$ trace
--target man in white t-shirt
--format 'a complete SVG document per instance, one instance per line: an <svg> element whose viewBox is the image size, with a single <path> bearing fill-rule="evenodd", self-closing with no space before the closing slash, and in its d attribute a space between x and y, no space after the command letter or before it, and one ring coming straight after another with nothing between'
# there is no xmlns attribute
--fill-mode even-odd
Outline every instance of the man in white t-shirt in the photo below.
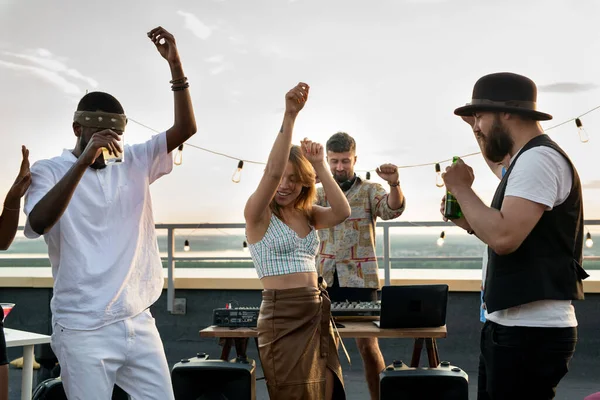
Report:
<svg viewBox="0 0 600 400"><path fill-rule="evenodd" d="M151 399L162 400L174 398L170 374L161 340L149 308L160 296L164 281L154 226L149 185L172 170L172 151L196 133L196 124L189 92L174 37L159 26L147 35L168 62L171 71L175 110L175 124L165 132L155 135L147 142L121 148L120 137L123 133L127 120L121 105L111 94L100 92L87 93L79 102L73 124L73 131L77 139L74 149L64 150L61 156L36 162L31 169L32 183L25 201L26 226L25 234L29 239L43 235L47 244L54 280L54 290L51 304L53 330L51 346L59 361L64 388L69 399L110 399L115 383L136 399ZM123 153L123 163L107 165L105 156Z"/></svg>
<svg viewBox="0 0 600 400"><path fill-rule="evenodd" d="M458 200L464 217L452 222L478 237L488 245L488 263L485 271L484 294L486 321L482 330L478 399L553 399L559 382L566 373L577 342L577 321L571 300L583 299L582 279L588 277L581 266L583 247L583 206L581 184L576 170L563 150L543 132L538 121L552 119L549 115L536 110L537 89L534 82L524 76L508 73L497 73L481 77L473 88L472 102L454 111L458 116L474 116L473 131L483 150L484 156L492 162L500 162L508 155L510 159L508 168L499 185L490 208L486 206L471 189L474 178L472 169L460 160L443 174L446 187Z"/></svg>

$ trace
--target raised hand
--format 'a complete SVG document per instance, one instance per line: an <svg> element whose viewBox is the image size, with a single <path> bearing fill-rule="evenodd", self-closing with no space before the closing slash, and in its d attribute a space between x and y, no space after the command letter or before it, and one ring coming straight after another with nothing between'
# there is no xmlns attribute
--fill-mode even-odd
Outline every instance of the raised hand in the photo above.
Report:
<svg viewBox="0 0 600 400"><path fill-rule="evenodd" d="M446 167L446 172L441 175L443 179L446 187L449 192L453 193L458 188L471 187L474 180L474 174L473 169L462 161L462 159L458 159L457 162L450 166Z"/></svg>
<svg viewBox="0 0 600 400"><path fill-rule="evenodd" d="M399 172L397 166L393 164L383 164L376 169L376 173L384 180L391 184L396 184L399 180Z"/></svg>
<svg viewBox="0 0 600 400"><path fill-rule="evenodd" d="M176 43L174 36L163 28L159 26L159 27L152 29L147 35L152 41L163 58L164 58L171 64L175 64L180 63L180 59Z"/></svg>
<svg viewBox="0 0 600 400"><path fill-rule="evenodd" d="M106 148L110 154L116 155L122 152L119 134L109 129L106 129L93 134L86 147L80 156L79 161L87 165L92 165L100 155L102 152L102 148Z"/></svg>
<svg viewBox="0 0 600 400"><path fill-rule="evenodd" d="M305 139L301 141L301 145L302 153L313 166L318 164L324 162L324 154L323 147L320 143L313 142L305 138Z"/></svg>
<svg viewBox="0 0 600 400"><path fill-rule="evenodd" d="M309 90L309 86L305 83L301 82L293 88L287 93L285 97L286 107L286 112L297 114L304 106L308 98Z"/></svg>
<svg viewBox="0 0 600 400"><path fill-rule="evenodd" d="M11 200L20 201L20 198L24 196L31 183L30 163L28 158L29 154L29 150L24 146L22 146L22 157L23 157L19 172L14 182L7 195L7 199Z"/></svg>

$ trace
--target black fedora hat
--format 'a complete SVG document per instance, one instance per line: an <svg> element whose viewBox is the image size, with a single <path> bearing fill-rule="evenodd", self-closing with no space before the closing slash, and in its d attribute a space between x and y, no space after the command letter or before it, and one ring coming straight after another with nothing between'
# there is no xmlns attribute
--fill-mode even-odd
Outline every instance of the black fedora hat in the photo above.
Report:
<svg viewBox="0 0 600 400"><path fill-rule="evenodd" d="M552 120L552 115L536 111L537 88L534 82L530 79L524 76L512 73L503 72L486 75L480 78L475 84L473 89L471 102L464 106L456 109L454 113L460 116L470 116L479 111L504 112L520 114L536 120Z"/></svg>

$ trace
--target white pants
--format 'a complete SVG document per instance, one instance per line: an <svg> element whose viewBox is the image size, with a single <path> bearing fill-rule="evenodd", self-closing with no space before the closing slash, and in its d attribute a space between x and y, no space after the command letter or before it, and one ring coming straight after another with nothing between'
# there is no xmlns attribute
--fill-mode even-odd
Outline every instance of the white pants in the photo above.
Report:
<svg viewBox="0 0 600 400"><path fill-rule="evenodd" d="M87 331L67 329L55 323L51 341L51 346L61 365L61 376L66 394L69 400L110 400L115 383L127 392L134 400L174 400L171 378L161 339L150 311L146 310L134 317L105 326L96 330Z"/></svg>

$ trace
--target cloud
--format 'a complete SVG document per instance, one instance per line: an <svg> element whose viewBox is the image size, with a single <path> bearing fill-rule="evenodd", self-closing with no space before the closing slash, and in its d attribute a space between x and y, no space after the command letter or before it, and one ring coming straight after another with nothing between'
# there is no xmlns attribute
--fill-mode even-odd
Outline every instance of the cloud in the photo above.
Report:
<svg viewBox="0 0 600 400"><path fill-rule="evenodd" d="M292 60L301 58L301 55L296 51L290 51L284 48L276 43L264 43L259 45L259 50L264 56L271 57L275 57L281 59L287 59Z"/></svg>
<svg viewBox="0 0 600 400"><path fill-rule="evenodd" d="M600 180L595 180L585 183L582 185L583 189L600 189Z"/></svg>
<svg viewBox="0 0 600 400"><path fill-rule="evenodd" d="M23 53L3 52L4 55L26 61L37 66L41 69L58 75L63 74L67 76L84 82L93 88L98 88L98 82L93 78L85 76L77 70L68 67L65 63L64 59L53 55L48 49L38 48L38 49L30 50Z"/></svg>
<svg viewBox="0 0 600 400"><path fill-rule="evenodd" d="M247 42L246 38L240 35L231 35L230 37L229 35L229 40L232 45L243 45L247 43Z"/></svg>
<svg viewBox="0 0 600 400"><path fill-rule="evenodd" d="M80 94L81 92L78 86L70 82L56 72L38 67L19 64L0 60L0 66L9 69L29 73L39 77L57 87L67 94Z"/></svg>
<svg viewBox="0 0 600 400"><path fill-rule="evenodd" d="M190 30L194 35L203 40L208 39L212 33L212 29L199 20L195 15L179 10L177 14L184 17L185 21L184 27Z"/></svg>
<svg viewBox="0 0 600 400"><path fill-rule="evenodd" d="M231 63L224 63L220 65L209 70L210 74L212 75L216 75L228 70L233 70L233 64Z"/></svg>
<svg viewBox="0 0 600 400"><path fill-rule="evenodd" d="M224 60L224 56L222 55L214 55L216 56L212 56L206 59L206 62L213 63L222 63Z"/></svg>
<svg viewBox="0 0 600 400"><path fill-rule="evenodd" d="M228 93L230 94L229 98L231 103L236 104L242 103L241 102L240 98L241 99L243 95L243 92L238 90L232 90Z"/></svg>
<svg viewBox="0 0 600 400"><path fill-rule="evenodd" d="M214 55L204 60L208 63L216 65L209 70L211 75L216 75L228 70L233 70L234 66L232 62L225 61L225 57L222 55Z"/></svg>
<svg viewBox="0 0 600 400"><path fill-rule="evenodd" d="M229 37L229 41L231 45L235 47L235 51L240 54L248 54L249 52L247 48L246 47L247 43L247 39L243 35L239 35L235 34L237 35L230 35Z"/></svg>
<svg viewBox="0 0 600 400"><path fill-rule="evenodd" d="M598 85L593 83L587 83L565 82L557 82L551 84L538 86L538 91L543 92L566 93L574 93L587 91L592 90L599 87Z"/></svg>

